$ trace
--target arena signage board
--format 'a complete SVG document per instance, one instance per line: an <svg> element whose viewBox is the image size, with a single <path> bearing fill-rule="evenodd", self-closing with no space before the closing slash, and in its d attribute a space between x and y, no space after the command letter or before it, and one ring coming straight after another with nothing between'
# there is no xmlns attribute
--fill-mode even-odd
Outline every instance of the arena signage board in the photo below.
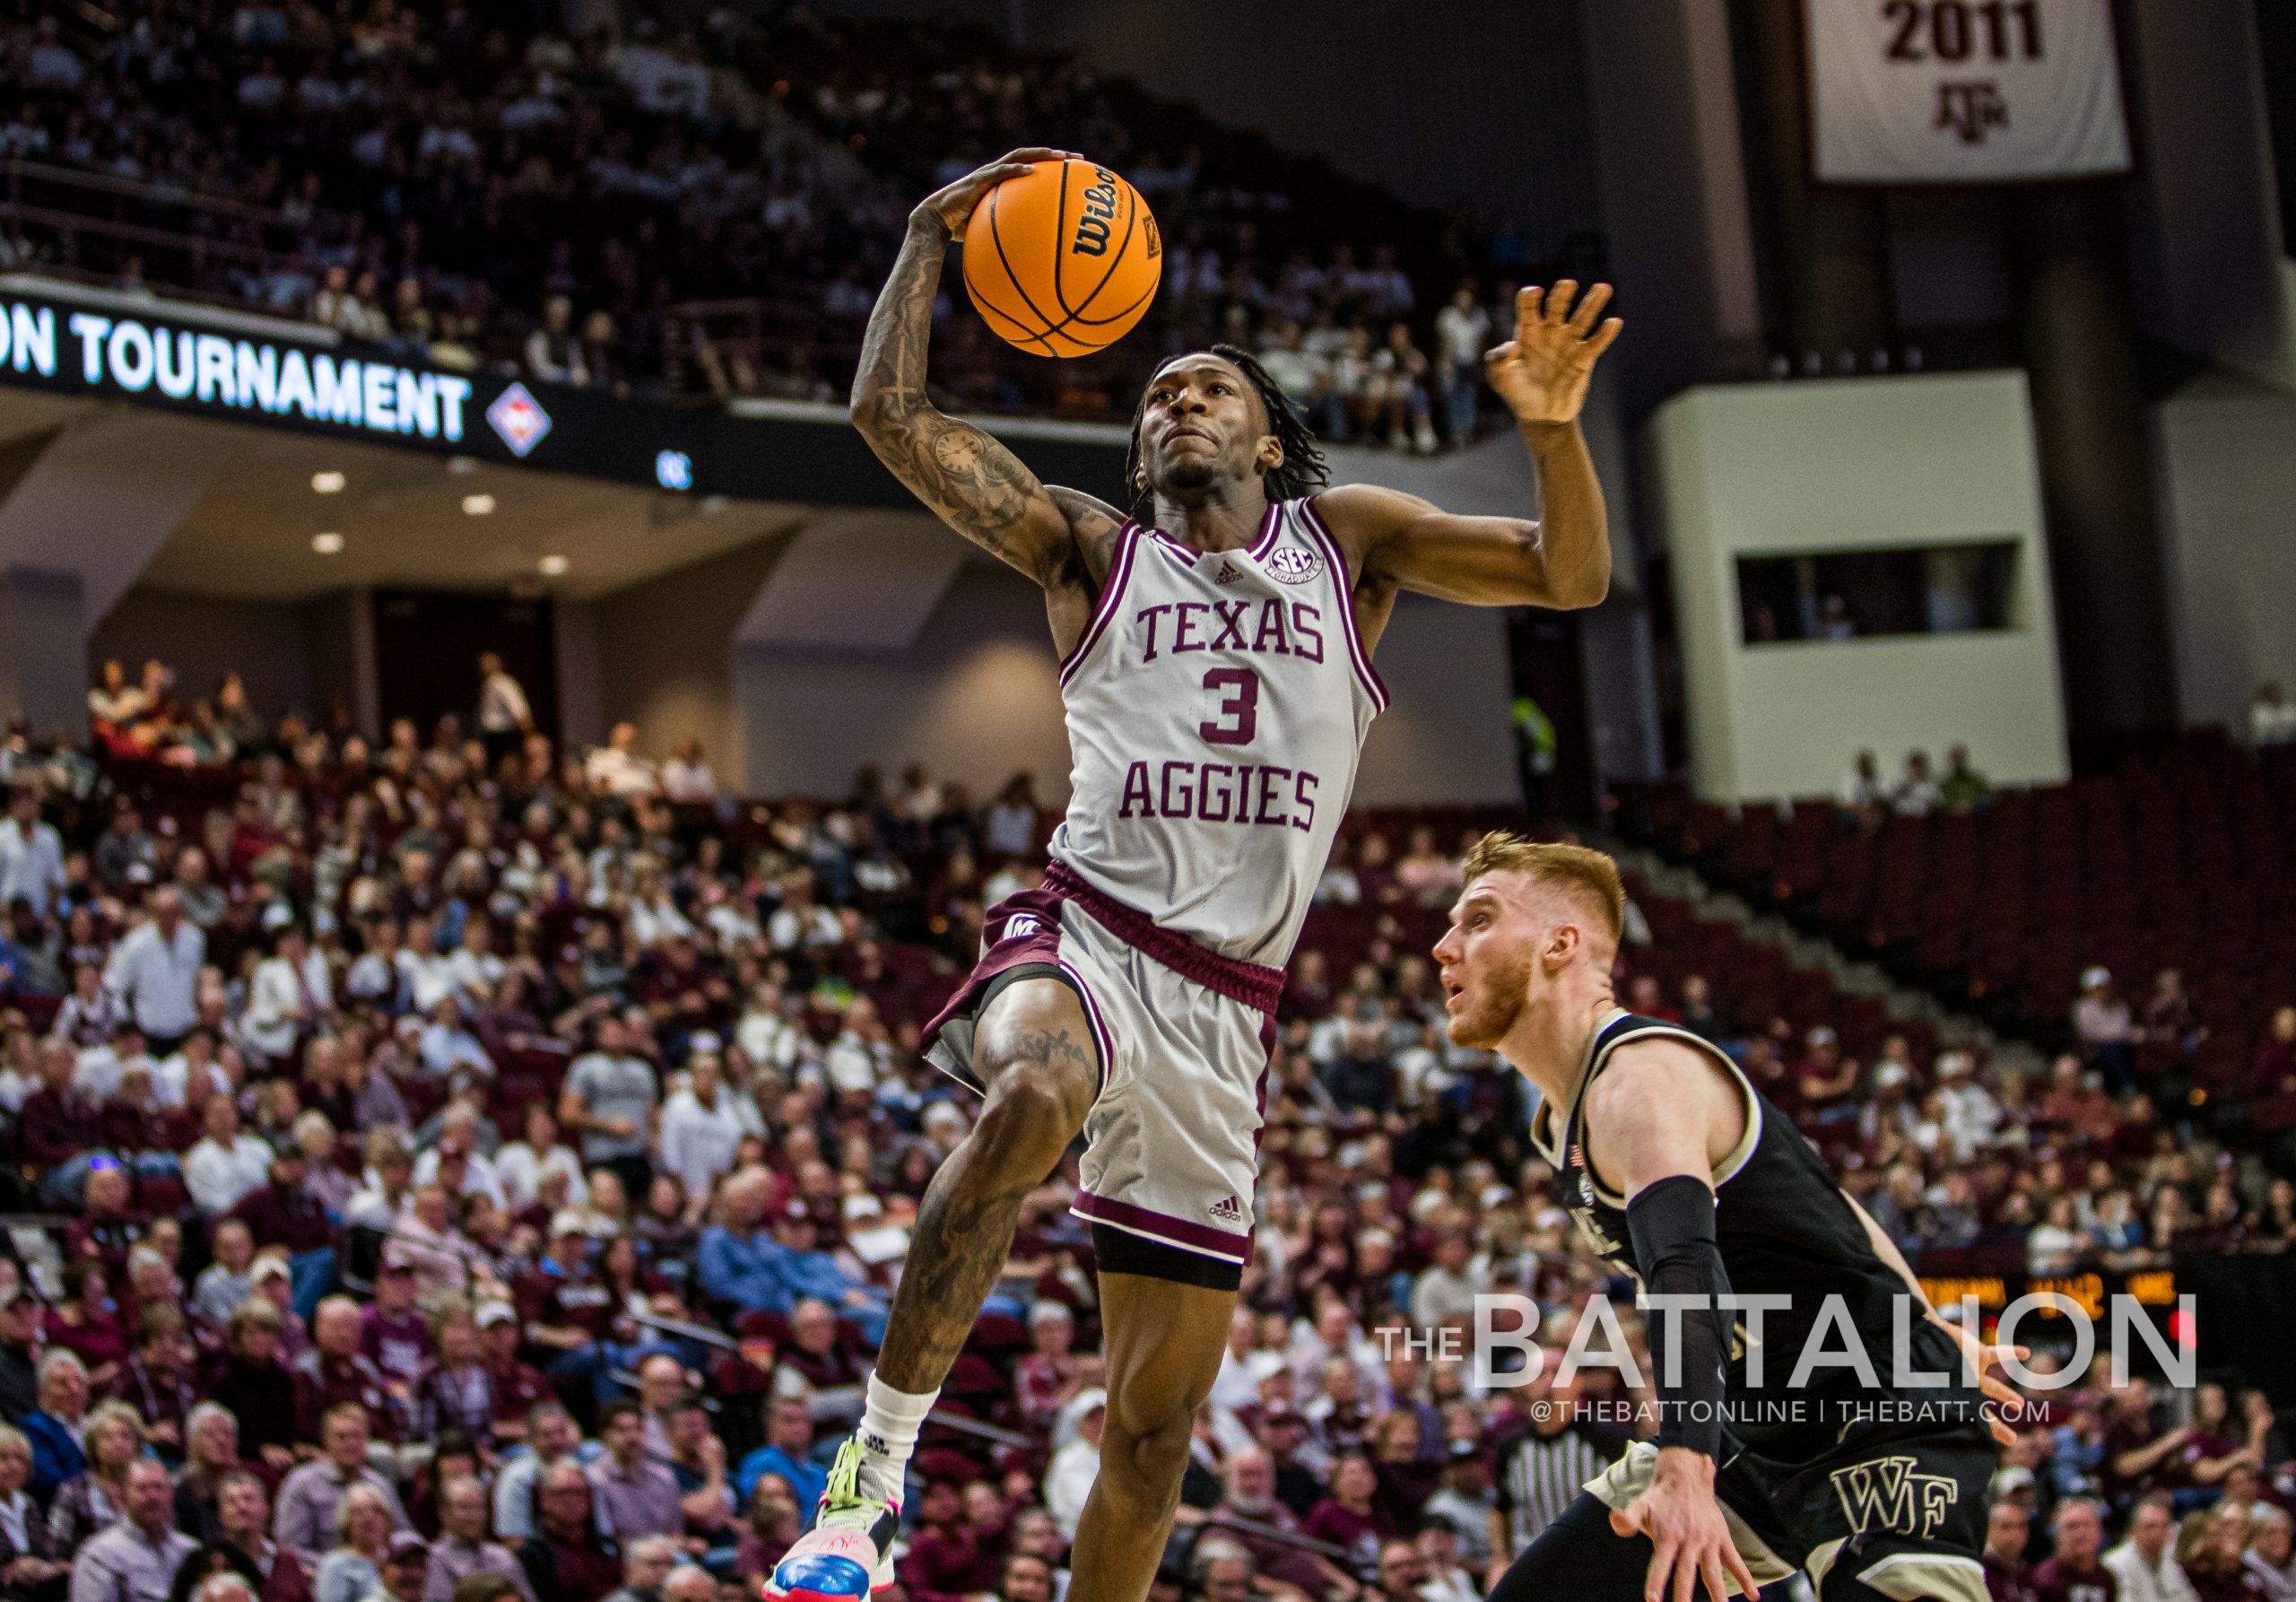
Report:
<svg viewBox="0 0 2296 1602"><path fill-rule="evenodd" d="M713 404L629 398L490 370L455 371L295 322L26 275L0 275L0 384L214 419L220 422L287 430L617 482L683 496L725 496L827 505L914 506L913 497L880 466L839 406L750 402L738 413ZM1074 483L1121 483L1122 431L1018 424L1012 444L1040 472Z"/></svg>
<svg viewBox="0 0 2296 1602"><path fill-rule="evenodd" d="M1814 171L1821 180L1851 183L1988 183L2074 178L2126 171L2131 162L2109 0L1804 0L1809 52Z"/></svg>

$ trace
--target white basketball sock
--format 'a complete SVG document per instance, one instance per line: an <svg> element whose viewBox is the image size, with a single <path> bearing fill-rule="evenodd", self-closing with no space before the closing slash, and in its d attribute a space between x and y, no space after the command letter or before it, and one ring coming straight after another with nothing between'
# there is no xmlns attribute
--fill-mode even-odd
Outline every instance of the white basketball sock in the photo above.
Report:
<svg viewBox="0 0 2296 1602"><path fill-rule="evenodd" d="M906 1467L916 1446L921 1426L939 1396L939 1389L918 1395L891 1388L873 1371L866 1383L865 1411L856 1434L864 1456L860 1476L863 1493L875 1500L900 1502Z"/></svg>

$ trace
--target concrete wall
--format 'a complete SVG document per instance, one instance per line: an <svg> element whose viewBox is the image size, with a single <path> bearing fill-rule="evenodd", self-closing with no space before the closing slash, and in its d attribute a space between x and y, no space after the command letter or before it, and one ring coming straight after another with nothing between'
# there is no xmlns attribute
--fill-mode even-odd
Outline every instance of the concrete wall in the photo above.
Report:
<svg viewBox="0 0 2296 1602"><path fill-rule="evenodd" d="M1893 776L1906 750L1967 743L1977 764L2000 781L2041 782L2066 777L2066 748L2030 414L2022 374L1986 373L1692 389L1660 409L1648 445L1670 547L1683 658L1693 786L1716 800L1796 796L1831 790L1859 747L1874 747ZM1744 645L1735 574L1738 555L1922 546L2007 539L2021 547L2013 627L1987 633Z"/></svg>
<svg viewBox="0 0 2296 1602"><path fill-rule="evenodd" d="M844 794L857 768L870 762L892 771L912 761L986 793L1022 769L1032 771L1048 801L1066 797L1069 753L1042 596L1024 579L988 562L973 562L960 572L910 649L883 653L772 647L744 649L735 664L751 788L759 793ZM1378 649L1378 662L1393 700L1368 739L1356 800L1368 805L1420 802L1503 802L1518 797L1508 717L1508 657L1502 617L1405 596Z"/></svg>
<svg viewBox="0 0 2296 1602"><path fill-rule="evenodd" d="M2272 678L2296 689L2296 536L2290 512L2296 504L2296 397L2239 378L2222 374L2196 382L2165 401L2152 412L2156 478L2177 657L2180 716L2187 724L2218 724L2244 732L2247 709L2257 682Z"/></svg>
<svg viewBox="0 0 2296 1602"><path fill-rule="evenodd" d="M631 719L640 729L642 753L660 759L690 738L700 738L722 784L759 791L759 776L746 766L744 731L735 703L733 642L741 619L770 572L784 542L770 537L604 596L592 606L604 723Z"/></svg>
<svg viewBox="0 0 2296 1602"><path fill-rule="evenodd" d="M156 657L176 671L178 695L186 706L211 696L226 673L240 673L254 705L266 712L317 710L304 606L233 600L138 587L129 589L88 638L86 651L91 679L107 657L119 657L133 682L144 659ZM308 605L324 610L324 601Z"/></svg>
<svg viewBox="0 0 2296 1602"><path fill-rule="evenodd" d="M0 729L21 719L40 738L74 732L84 727L86 682L76 666L85 636L85 601L83 583L78 573L20 567L0 568Z"/></svg>

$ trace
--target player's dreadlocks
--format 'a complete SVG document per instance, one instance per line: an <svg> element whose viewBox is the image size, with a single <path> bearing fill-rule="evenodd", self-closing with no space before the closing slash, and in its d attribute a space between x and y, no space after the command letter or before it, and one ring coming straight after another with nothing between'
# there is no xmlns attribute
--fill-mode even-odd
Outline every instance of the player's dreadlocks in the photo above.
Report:
<svg viewBox="0 0 2296 1602"><path fill-rule="evenodd" d="M1237 367L1257 393L1269 421L1269 430L1283 449L1283 462L1265 475L1265 491L1270 501L1298 499L1329 481L1325 457L1305 419L1253 354L1225 343L1210 345L1210 351ZM1144 386L1132 422L1129 448L1123 470L1126 487L1133 492L1134 504L1145 498L1136 487L1140 460L1141 433L1152 386Z"/></svg>

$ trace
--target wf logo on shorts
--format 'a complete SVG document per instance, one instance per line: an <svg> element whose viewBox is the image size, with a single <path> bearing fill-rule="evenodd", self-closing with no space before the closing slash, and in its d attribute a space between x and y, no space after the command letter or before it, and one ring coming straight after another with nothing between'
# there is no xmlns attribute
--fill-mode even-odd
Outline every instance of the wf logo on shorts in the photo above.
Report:
<svg viewBox="0 0 2296 1602"><path fill-rule="evenodd" d="M1000 936L1000 942L1027 937L1037 934L1042 927L1041 921L1038 917L1029 914L1018 914L1008 919Z"/></svg>
<svg viewBox="0 0 2296 1602"><path fill-rule="evenodd" d="M1922 1538L1934 1537L1958 1497L1959 1484L1948 1476L1916 1472L1917 1458L1909 1455L1896 1455L1834 1471L1829 1476L1856 1537L1885 1532Z"/></svg>

